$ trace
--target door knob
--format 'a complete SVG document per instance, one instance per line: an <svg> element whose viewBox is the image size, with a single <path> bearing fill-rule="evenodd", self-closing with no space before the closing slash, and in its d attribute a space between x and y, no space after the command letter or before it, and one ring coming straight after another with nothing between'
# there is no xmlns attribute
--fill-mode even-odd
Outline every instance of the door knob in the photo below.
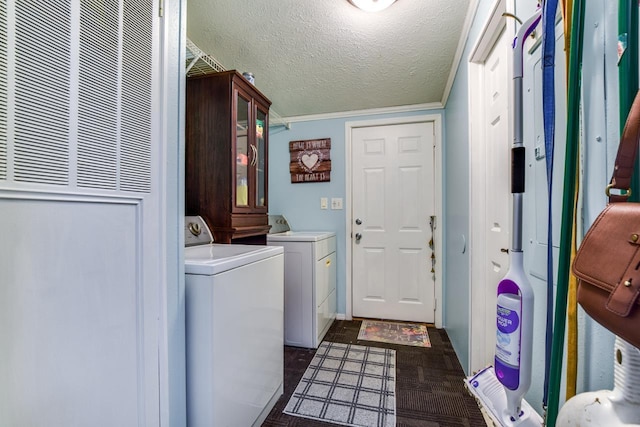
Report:
<svg viewBox="0 0 640 427"><path fill-rule="evenodd" d="M359 242L362 237L362 234L361 233L357 233L356 232L355 237L356 242Z"/></svg>
<svg viewBox="0 0 640 427"><path fill-rule="evenodd" d="M357 225L361 225L362 223L361 218L360 220L359 218L355 220L355 222Z"/></svg>

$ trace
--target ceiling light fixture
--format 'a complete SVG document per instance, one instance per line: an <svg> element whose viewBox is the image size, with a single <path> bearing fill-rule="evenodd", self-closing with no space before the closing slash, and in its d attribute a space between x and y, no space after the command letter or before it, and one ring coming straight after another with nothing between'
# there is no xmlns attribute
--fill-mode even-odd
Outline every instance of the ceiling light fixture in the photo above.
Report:
<svg viewBox="0 0 640 427"><path fill-rule="evenodd" d="M376 12L381 11L392 5L396 0L349 0L353 5L365 11L370 12Z"/></svg>

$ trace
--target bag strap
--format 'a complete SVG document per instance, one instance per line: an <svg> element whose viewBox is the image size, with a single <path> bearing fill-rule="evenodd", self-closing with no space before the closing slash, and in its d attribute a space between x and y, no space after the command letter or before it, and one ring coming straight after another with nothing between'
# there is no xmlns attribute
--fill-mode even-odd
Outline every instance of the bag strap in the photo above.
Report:
<svg viewBox="0 0 640 427"><path fill-rule="evenodd" d="M607 187L606 192L610 203L617 202L625 202L631 194L631 181L634 169L640 135L640 90L636 96L627 118L617 153L614 169L610 183Z"/></svg>

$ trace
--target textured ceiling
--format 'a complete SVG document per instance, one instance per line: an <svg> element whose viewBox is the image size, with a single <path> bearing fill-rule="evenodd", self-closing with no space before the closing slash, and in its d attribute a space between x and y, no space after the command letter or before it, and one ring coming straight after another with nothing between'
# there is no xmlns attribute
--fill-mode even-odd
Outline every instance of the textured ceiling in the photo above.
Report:
<svg viewBox="0 0 640 427"><path fill-rule="evenodd" d="M187 0L187 35L200 49L214 57L227 69L252 72L255 76L255 85L273 102L272 109L285 117L442 102L470 0L398 0L387 10L376 13L362 12L345 0Z"/></svg>

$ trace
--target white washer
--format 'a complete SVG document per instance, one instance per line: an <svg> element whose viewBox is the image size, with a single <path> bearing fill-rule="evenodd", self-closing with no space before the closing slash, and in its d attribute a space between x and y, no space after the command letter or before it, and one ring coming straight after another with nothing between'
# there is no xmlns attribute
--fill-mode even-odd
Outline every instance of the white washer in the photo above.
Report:
<svg viewBox="0 0 640 427"><path fill-rule="evenodd" d="M283 377L284 257L282 248L250 245L227 245L211 243L211 234L201 217L186 217L185 226L185 274L186 354L187 376L187 420L189 426L260 426L283 392Z"/></svg>
<svg viewBox="0 0 640 427"><path fill-rule="evenodd" d="M291 231L287 220L282 215L269 215L269 221L272 226L271 231L267 236L267 244L271 246L282 246L284 250L285 279L284 340L285 345L312 348L317 348L336 316L336 238L334 232L324 231L317 232L299 231Z"/></svg>

